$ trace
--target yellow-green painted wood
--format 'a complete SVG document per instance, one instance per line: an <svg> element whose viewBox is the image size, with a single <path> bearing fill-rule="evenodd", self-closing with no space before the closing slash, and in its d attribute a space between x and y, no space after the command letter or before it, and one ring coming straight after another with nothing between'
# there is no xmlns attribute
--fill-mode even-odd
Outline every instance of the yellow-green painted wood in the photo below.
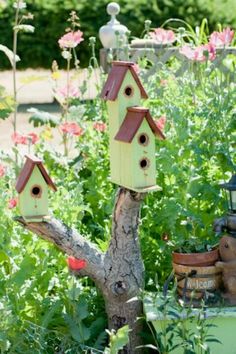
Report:
<svg viewBox="0 0 236 354"><path fill-rule="evenodd" d="M48 186L43 177L38 167L36 165L24 189L19 196L19 206L21 215L27 219L27 221L35 221L32 217L36 217L37 222L40 221L38 217L48 215ZM33 197L31 193L32 189L35 185L39 185L41 187L42 191L40 198Z"/></svg>
<svg viewBox="0 0 236 354"><path fill-rule="evenodd" d="M133 173L133 186L138 188L152 186L156 184L156 173L155 150L155 137L146 119L145 119L141 125L132 142L133 158L132 175ZM146 134L148 137L148 144L145 146L139 144L138 139L141 134ZM142 169L140 166L140 161L143 157L148 159L149 165L147 169Z"/></svg>
<svg viewBox="0 0 236 354"><path fill-rule="evenodd" d="M121 150L121 143L115 140L114 138L119 130L121 125L122 124L127 112L127 107L140 106L141 101L141 97L140 90L133 77L129 70L127 71L116 100L114 101L107 101L108 114L109 120L109 135L110 155L110 159L111 181L119 185L123 185L122 181L127 179L123 174L131 168L130 164L127 162L123 162L126 164L126 168L121 164L123 153ZM127 96L124 94L125 88L130 85L133 89L133 92L131 96ZM121 175L123 180L121 181Z"/></svg>
<svg viewBox="0 0 236 354"><path fill-rule="evenodd" d="M130 143L119 142L120 146L119 166L120 165L118 180L119 179L119 184L132 190L142 190L145 188L155 187L156 183L156 174L155 151L155 137L146 119L144 119L141 125L133 139L134 140ZM140 162L142 158L146 158L149 162L149 167L143 170L140 166ZM141 145L139 142L139 136L144 133L148 139L147 145Z"/></svg>

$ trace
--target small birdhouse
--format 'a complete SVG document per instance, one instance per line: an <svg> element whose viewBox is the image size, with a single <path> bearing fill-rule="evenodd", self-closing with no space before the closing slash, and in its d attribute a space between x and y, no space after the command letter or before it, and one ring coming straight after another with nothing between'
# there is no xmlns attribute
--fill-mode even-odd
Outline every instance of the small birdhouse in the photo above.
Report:
<svg viewBox="0 0 236 354"><path fill-rule="evenodd" d="M114 62L103 89L101 96L107 102L109 121L110 163L112 182L132 190L140 192L145 192L160 189L156 184L155 142L155 135L161 139L165 139L164 135L156 125L147 108L141 107L141 99L146 99L148 97L134 68L134 63L128 62Z"/></svg>
<svg viewBox="0 0 236 354"><path fill-rule="evenodd" d="M16 189L19 194L19 206L22 217L28 222L38 222L43 221L44 218L48 216L48 189L50 188L55 191L57 190L56 187L49 176L43 165L41 160L33 156L28 156L27 154L25 164L22 169L16 183Z"/></svg>

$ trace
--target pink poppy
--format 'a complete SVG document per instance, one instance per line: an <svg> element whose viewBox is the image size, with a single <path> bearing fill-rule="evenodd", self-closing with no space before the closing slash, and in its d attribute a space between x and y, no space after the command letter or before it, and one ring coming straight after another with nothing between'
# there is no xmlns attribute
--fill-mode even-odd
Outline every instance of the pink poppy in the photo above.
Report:
<svg viewBox="0 0 236 354"><path fill-rule="evenodd" d="M8 203L8 208L11 209L15 208L17 205L18 199L17 198L13 198L9 200Z"/></svg>
<svg viewBox="0 0 236 354"><path fill-rule="evenodd" d="M215 46L218 47L228 46L232 41L234 37L234 31L227 27L221 32L214 31L210 36L209 44L210 43Z"/></svg>
<svg viewBox="0 0 236 354"><path fill-rule="evenodd" d="M176 38L174 32L171 30L166 30L162 28L158 28L154 29L154 32L150 32L149 34L153 40L154 39L158 44L170 44L174 42L175 42Z"/></svg>
<svg viewBox="0 0 236 354"><path fill-rule="evenodd" d="M79 97L79 91L75 86L71 85L67 86L67 85L59 89L58 90L59 96L60 94L63 98L67 98L67 96L71 98L75 98Z"/></svg>
<svg viewBox="0 0 236 354"><path fill-rule="evenodd" d="M157 127L162 131L163 131L166 123L166 116L164 115L159 118L159 119L155 121Z"/></svg>
<svg viewBox="0 0 236 354"><path fill-rule="evenodd" d="M202 62L207 60L208 58L211 62L212 61L216 58L216 47L209 43L208 44L199 46L195 48L192 48L189 46L188 45L184 46L180 49L180 53L182 54L189 59L194 61L198 61Z"/></svg>
<svg viewBox="0 0 236 354"><path fill-rule="evenodd" d="M107 128L107 125L105 123L101 122L94 122L93 124L93 128L98 131L100 132L104 132Z"/></svg>
<svg viewBox="0 0 236 354"><path fill-rule="evenodd" d="M73 32L69 32L62 36L58 41L60 48L64 49L65 48L75 48L78 44L84 40L82 37L83 36L83 32L82 32L80 30Z"/></svg>
<svg viewBox="0 0 236 354"><path fill-rule="evenodd" d="M14 143L14 144L18 144L27 145L28 141L27 142L27 138L26 136L16 132L12 134L11 137L11 138Z"/></svg>
<svg viewBox="0 0 236 354"><path fill-rule="evenodd" d="M71 256L70 255L67 259L67 263L69 268L72 270L77 270L77 271L85 268L87 264L87 262L83 259L76 259L75 257Z"/></svg>
<svg viewBox="0 0 236 354"><path fill-rule="evenodd" d="M66 123L62 123L60 126L61 131L66 134L69 134L77 136L81 136L83 134L83 130L77 123L73 122L64 122Z"/></svg>
<svg viewBox="0 0 236 354"><path fill-rule="evenodd" d="M3 177L5 174L6 170L4 166L0 164L0 177Z"/></svg>
<svg viewBox="0 0 236 354"><path fill-rule="evenodd" d="M38 135L36 133L32 132L28 134L27 135L28 140L30 140L32 144L35 144L39 139Z"/></svg>

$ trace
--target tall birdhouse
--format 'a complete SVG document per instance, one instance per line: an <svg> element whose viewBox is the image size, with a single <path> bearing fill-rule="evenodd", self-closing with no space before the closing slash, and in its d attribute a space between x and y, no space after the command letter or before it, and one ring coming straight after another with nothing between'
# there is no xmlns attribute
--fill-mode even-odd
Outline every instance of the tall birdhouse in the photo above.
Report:
<svg viewBox="0 0 236 354"><path fill-rule="evenodd" d="M43 165L41 160L33 156L28 156L27 154L25 164L18 177L16 184L16 189L19 194L19 204L20 212L23 218L28 222L38 222L43 221L44 218L48 216L48 190L50 187L53 191L57 191L56 187L49 176Z"/></svg>
<svg viewBox="0 0 236 354"><path fill-rule="evenodd" d="M109 121L110 158L111 178L112 182L132 190L140 192L145 192L160 189L156 184L155 142L155 137L165 140L165 137L152 118L148 109L141 106L141 100L148 97L134 68L134 63L128 62L114 62L103 89L101 96L107 102Z"/></svg>

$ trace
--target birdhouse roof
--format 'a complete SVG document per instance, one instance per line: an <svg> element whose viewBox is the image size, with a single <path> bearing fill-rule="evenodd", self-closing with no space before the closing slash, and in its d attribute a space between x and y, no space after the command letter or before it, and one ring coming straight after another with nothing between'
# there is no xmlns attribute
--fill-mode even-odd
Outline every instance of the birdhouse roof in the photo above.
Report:
<svg viewBox="0 0 236 354"><path fill-rule="evenodd" d="M123 81L128 70L130 71L136 83L140 90L141 96L143 98L148 98L148 96L136 72L134 68L134 62L115 61L112 63L112 67L108 75L108 77L101 94L101 98L105 100L109 100L113 101L116 100L118 94L121 87Z"/></svg>
<svg viewBox="0 0 236 354"><path fill-rule="evenodd" d="M21 193L24 189L36 165L39 169L45 181L48 185L51 188L55 191L57 190L56 186L55 186L44 167L41 160L34 156L32 156L26 155L26 160L25 164L22 169L16 183L16 189L18 193Z"/></svg>
<svg viewBox="0 0 236 354"><path fill-rule="evenodd" d="M132 142L132 141L134 137L141 125L144 119L146 119L153 133L161 139L165 139L165 135L162 132L157 126L150 114L149 109L141 107L131 107L127 108L127 113L125 118L118 132L115 137L115 141L116 140L128 143Z"/></svg>

